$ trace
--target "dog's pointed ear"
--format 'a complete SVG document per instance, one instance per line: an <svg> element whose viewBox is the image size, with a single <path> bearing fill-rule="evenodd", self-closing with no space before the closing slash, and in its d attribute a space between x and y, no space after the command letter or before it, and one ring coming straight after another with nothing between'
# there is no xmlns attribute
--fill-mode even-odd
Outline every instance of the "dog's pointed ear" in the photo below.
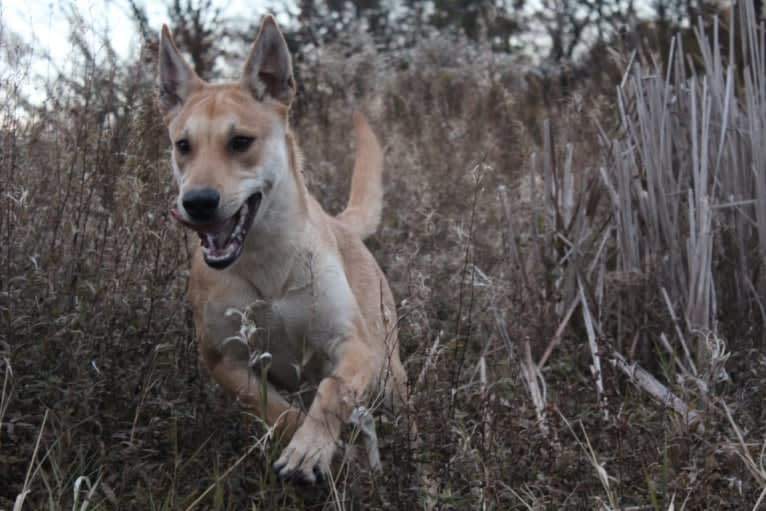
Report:
<svg viewBox="0 0 766 511"><path fill-rule="evenodd" d="M243 85L259 102L271 98L289 106L295 93L295 84L292 69L291 59L287 44L274 19L271 15L266 15L263 19L254 44L244 68L241 80Z"/></svg>
<svg viewBox="0 0 766 511"><path fill-rule="evenodd" d="M191 92L203 83L194 71L186 62L175 45L167 25L163 25L160 39L159 50L159 107L163 117L171 114L182 105Z"/></svg>

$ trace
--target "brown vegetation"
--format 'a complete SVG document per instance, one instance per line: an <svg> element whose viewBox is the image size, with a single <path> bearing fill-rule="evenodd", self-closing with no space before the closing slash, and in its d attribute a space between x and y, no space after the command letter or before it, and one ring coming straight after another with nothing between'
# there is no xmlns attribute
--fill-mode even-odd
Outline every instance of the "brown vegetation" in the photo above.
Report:
<svg viewBox="0 0 766 511"><path fill-rule="evenodd" d="M766 474L760 455L766 433L762 400L766 370L763 351L766 238L766 92L763 35L747 5L734 19L743 66L729 69L711 33L699 34L702 64L693 76L678 45L665 72L634 59L618 94L592 95L586 86L565 97L547 96L482 51L429 42L410 50L407 70L369 50L349 58L328 52L319 63L303 62L299 75L305 80L292 121L305 154L308 185L328 210L338 212L345 202L353 157L351 111L361 107L369 113L386 150L386 196L382 229L368 244L387 274L399 304L401 350L416 397L422 446L408 445L402 428L381 417L378 422L384 472L379 477L346 463L329 489L307 490L279 482L269 469L277 453L259 423L213 385L198 362L184 295L188 263L184 234L166 215L174 195L164 134L154 105L153 64L95 60L83 45L76 58L81 70L54 83L44 105L27 106L16 91L26 75L3 74L0 175L0 508L38 509L413 509L423 496L413 466L426 461L434 468L440 509L751 509L765 492Z"/></svg>

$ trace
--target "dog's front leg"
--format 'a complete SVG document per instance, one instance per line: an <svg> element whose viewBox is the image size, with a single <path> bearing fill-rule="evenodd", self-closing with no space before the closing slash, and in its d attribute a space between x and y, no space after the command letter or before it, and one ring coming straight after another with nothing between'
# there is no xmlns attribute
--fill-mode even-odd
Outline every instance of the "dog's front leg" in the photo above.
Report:
<svg viewBox="0 0 766 511"><path fill-rule="evenodd" d="M352 337L342 342L337 350L336 363L332 374L326 377L320 382L315 397L303 422L274 465L275 469L281 478L312 484L320 480L330 472L330 464L338 443L342 425L348 421L354 408L363 402L376 371L375 359L368 346L356 338Z"/></svg>
<svg viewBox="0 0 766 511"><path fill-rule="evenodd" d="M212 376L227 392L235 395L241 402L265 421L267 425L274 428L276 439L285 441L291 437L298 427L303 419L301 412L290 404L267 382L263 381L255 375L251 368L244 361L221 358L212 363L207 364Z"/></svg>

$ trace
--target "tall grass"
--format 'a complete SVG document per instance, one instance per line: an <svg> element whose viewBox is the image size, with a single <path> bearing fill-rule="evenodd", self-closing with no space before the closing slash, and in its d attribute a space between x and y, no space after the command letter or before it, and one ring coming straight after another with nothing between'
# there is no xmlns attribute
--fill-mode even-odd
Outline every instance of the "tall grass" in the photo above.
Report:
<svg viewBox="0 0 766 511"><path fill-rule="evenodd" d="M763 472L753 440L764 437L764 409L759 398L766 376L763 354L766 230L764 42L751 7L744 5L723 26L698 25L697 48L683 48L678 38L664 67L636 56L615 94L603 98L586 88L566 98L544 98L518 68L481 50L434 39L401 55L381 55L362 39L351 59L329 47L298 65L303 84L291 119L306 156L308 185L329 210L338 211L345 202L353 156L351 111L360 107L369 112L386 150L386 196L383 226L368 244L385 270L397 298L402 351L410 378L422 444L412 445L403 427L382 416L377 422L384 473L376 477L356 464L344 464L331 491L308 491L278 482L268 468L277 453L258 422L216 387L198 363L189 315L183 300L188 269L186 239L165 213L174 196L164 132L154 106L154 64L145 60L122 62L112 51L92 52L78 20L70 66L51 82L45 104L27 105L18 87L28 75L2 75L2 138L0 142L0 369L0 508L38 509L416 508L423 492L414 469L422 462L433 468L435 501L441 509L751 508L763 493Z"/></svg>
<svg viewBox="0 0 766 511"><path fill-rule="evenodd" d="M763 173L765 100L763 37L750 4L744 3L730 19L728 54L723 54L717 19L709 35L701 21L695 29L703 64L691 74L687 69L688 56L678 37L673 41L666 71L647 71L636 65L631 77L617 93L625 136L613 141L612 157L601 172L610 194L617 235L618 271L649 276L650 283L664 298L678 333L666 332L675 342L674 352L692 374L709 372L723 336L730 339L732 349L741 338L763 337L763 301L766 291L762 277L765 244L762 216L765 202ZM736 69L737 54L744 56L744 67ZM716 378L724 376L720 371L707 377ZM740 47L734 36L741 33Z"/></svg>

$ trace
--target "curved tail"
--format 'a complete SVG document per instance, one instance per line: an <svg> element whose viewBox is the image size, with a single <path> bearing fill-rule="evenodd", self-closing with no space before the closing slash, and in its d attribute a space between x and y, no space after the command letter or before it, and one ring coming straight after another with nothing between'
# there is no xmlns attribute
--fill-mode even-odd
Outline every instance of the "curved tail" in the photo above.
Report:
<svg viewBox="0 0 766 511"><path fill-rule="evenodd" d="M356 137L356 153L351 185L350 197L346 209L338 215L337 219L353 232L363 239L373 234L377 229L381 218L383 191L382 179L383 163L383 156L381 148L376 137L363 114L355 111L354 118Z"/></svg>

